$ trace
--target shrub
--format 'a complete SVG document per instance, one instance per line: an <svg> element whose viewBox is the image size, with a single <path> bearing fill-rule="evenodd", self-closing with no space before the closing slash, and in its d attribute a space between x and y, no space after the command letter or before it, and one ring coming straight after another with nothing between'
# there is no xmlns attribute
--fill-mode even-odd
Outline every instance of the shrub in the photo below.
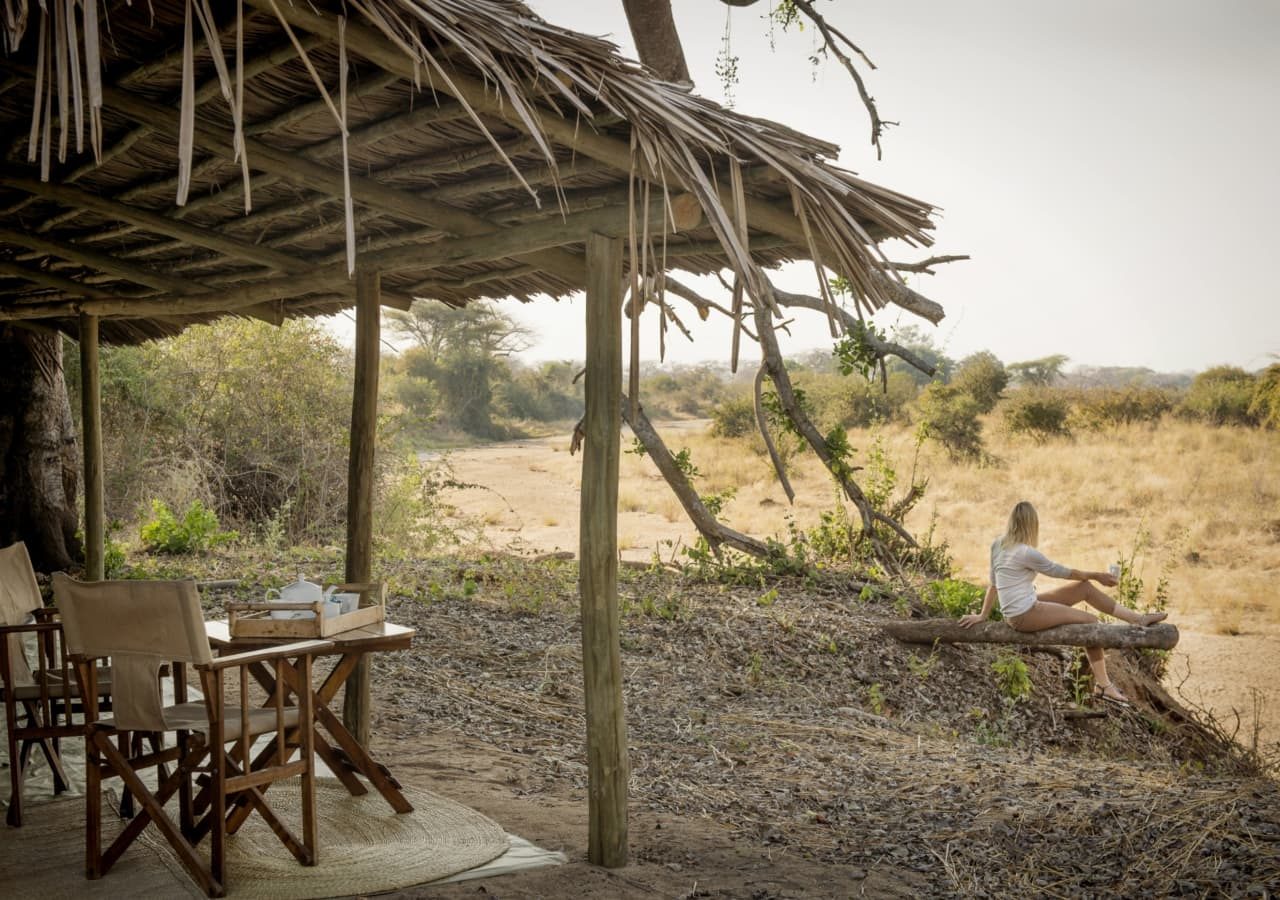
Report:
<svg viewBox="0 0 1280 900"><path fill-rule="evenodd" d="M1260 425L1265 428L1280 430L1280 364L1273 364L1257 377L1247 413Z"/></svg>
<svg viewBox="0 0 1280 900"><path fill-rule="evenodd" d="M952 386L934 382L920 394L916 405L920 426L924 435L941 443L952 459L974 461L983 458L982 427L978 417L981 412L981 404L970 395Z"/></svg>
<svg viewBox="0 0 1280 900"><path fill-rule="evenodd" d="M1009 374L998 358L990 352L984 351L970 355L960 362L951 381L953 386L974 398L979 404L981 412L988 413L993 409L1001 397L1010 380Z"/></svg>
<svg viewBox="0 0 1280 900"><path fill-rule="evenodd" d="M1047 389L1025 389L1019 391L1007 400L1002 411L1006 429L1012 434L1026 434L1041 444L1055 436L1069 436L1070 432L1067 423L1071 408L1063 393Z"/></svg>
<svg viewBox="0 0 1280 900"><path fill-rule="evenodd" d="M1193 381L1179 409L1180 414L1190 418L1198 419L1212 425L1253 425L1256 421L1250 411L1255 389L1254 377L1242 369L1231 366L1218 366L1198 374Z"/></svg>
<svg viewBox="0 0 1280 900"><path fill-rule="evenodd" d="M921 598L927 610L937 615L943 615L954 618L980 611L984 594L983 590L976 585L957 579L942 579L928 584L922 594ZM995 610L994 617L999 618L999 611Z"/></svg>
<svg viewBox="0 0 1280 900"><path fill-rule="evenodd" d="M159 553L182 554L199 552L238 538L238 532L220 530L217 516L197 500L190 504L180 520L162 500L153 500L152 505L152 518L141 527L140 536L145 548Z"/></svg>
<svg viewBox="0 0 1280 900"><path fill-rule="evenodd" d="M992 670L996 677L998 686L1001 692L1008 700L1016 702L1030 695L1032 691L1032 684L1026 664L1015 651L1005 650L999 653L991 665Z"/></svg>
<svg viewBox="0 0 1280 900"><path fill-rule="evenodd" d="M1168 412L1173 409L1175 401L1172 391L1160 388L1137 386L1119 388L1092 388L1079 391L1075 396L1072 421L1083 428L1094 430L1141 423L1156 423Z"/></svg>
<svg viewBox="0 0 1280 900"><path fill-rule="evenodd" d="M712 422L711 433L719 437L733 438L746 436L756 430L756 423L753 398L748 392L730 396L719 402L713 409L711 415Z"/></svg>

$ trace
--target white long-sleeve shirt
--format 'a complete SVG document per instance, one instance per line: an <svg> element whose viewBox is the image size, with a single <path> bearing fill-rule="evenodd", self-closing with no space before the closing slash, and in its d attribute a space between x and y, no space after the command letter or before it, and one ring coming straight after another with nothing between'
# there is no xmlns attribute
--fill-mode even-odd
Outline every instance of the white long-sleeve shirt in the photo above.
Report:
<svg viewBox="0 0 1280 900"><path fill-rule="evenodd" d="M1017 544L1004 548L999 538L993 543L991 550L990 581L996 588L1001 612L1006 619L1025 613L1033 607L1036 601L1034 581L1038 572L1054 578L1067 578L1072 571L1069 567L1052 561L1035 548L1025 544Z"/></svg>

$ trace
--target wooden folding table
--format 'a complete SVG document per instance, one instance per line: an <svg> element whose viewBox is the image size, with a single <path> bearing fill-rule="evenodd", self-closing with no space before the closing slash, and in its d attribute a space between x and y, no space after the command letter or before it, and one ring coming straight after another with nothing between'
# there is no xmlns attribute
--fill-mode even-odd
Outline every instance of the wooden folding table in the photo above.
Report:
<svg viewBox="0 0 1280 900"><path fill-rule="evenodd" d="M363 775L397 813L411 812L413 808L401 791L399 784L384 764L378 763L329 707L339 690L355 670L357 665L366 654L408 649L416 632L411 628L387 622L378 623L325 637L334 644L332 650L316 655L340 655L338 662L321 684L313 689L315 717L315 752L353 796L365 794L368 790L356 775ZM211 646L218 653L237 653L289 640L231 637L227 621L206 621L206 629ZM270 699L276 687L275 674L269 666L257 665L250 670ZM288 689L296 693L302 684L295 669L285 666L284 674ZM276 753L273 745L260 752L264 754Z"/></svg>

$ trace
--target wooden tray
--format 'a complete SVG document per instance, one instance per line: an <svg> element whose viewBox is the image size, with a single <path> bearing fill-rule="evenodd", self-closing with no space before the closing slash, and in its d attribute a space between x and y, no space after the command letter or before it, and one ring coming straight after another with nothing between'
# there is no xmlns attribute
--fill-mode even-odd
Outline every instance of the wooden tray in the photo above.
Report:
<svg viewBox="0 0 1280 900"><path fill-rule="evenodd" d="M336 584L337 593L360 593L359 605L356 610L327 618L323 616L323 602L306 603L256 602L231 601L225 604L231 636L249 638L321 638L385 621L386 586L384 582ZM285 619L271 617L270 612L283 610L311 610L314 615L309 618Z"/></svg>

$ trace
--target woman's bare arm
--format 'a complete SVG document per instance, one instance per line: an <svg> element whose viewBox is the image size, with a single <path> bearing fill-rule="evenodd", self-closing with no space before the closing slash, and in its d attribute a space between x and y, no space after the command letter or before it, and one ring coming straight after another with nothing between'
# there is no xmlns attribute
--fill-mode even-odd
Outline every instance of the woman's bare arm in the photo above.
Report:
<svg viewBox="0 0 1280 900"><path fill-rule="evenodd" d="M997 599L997 592L994 585L989 585L985 594L982 608L979 614L970 614L963 616L959 619L959 624L963 627L967 628L979 623L987 620L991 614Z"/></svg>

